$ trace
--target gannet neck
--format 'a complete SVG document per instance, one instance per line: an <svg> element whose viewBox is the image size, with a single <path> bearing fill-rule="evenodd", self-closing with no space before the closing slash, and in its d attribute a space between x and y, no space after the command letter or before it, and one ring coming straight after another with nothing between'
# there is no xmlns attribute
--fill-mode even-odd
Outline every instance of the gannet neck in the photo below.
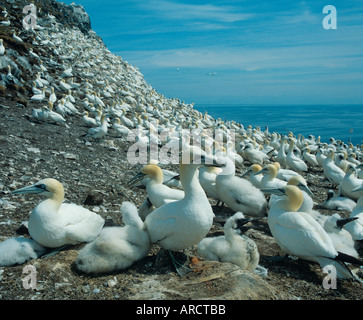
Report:
<svg viewBox="0 0 363 320"><path fill-rule="evenodd" d="M182 185L185 195L185 197L189 197L197 194L204 193L204 191L199 182L198 173L198 166L200 165L192 164L182 164L181 162L180 167L180 181Z"/></svg>
<svg viewBox="0 0 363 320"><path fill-rule="evenodd" d="M289 211L291 211L296 212L301 206L303 202L303 194L301 190L296 186L292 185L288 185L284 187L286 195L288 196L288 200L286 200L285 204L285 208Z"/></svg>

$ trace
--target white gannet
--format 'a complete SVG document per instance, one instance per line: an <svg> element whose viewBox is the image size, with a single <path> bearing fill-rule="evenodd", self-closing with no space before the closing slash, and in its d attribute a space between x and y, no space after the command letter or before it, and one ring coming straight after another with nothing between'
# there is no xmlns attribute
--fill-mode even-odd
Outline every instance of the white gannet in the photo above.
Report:
<svg viewBox="0 0 363 320"><path fill-rule="evenodd" d="M122 136L130 134L132 131L127 127L121 124L121 122L120 118L116 117L115 120L115 121L112 126L112 127L117 133L122 135Z"/></svg>
<svg viewBox="0 0 363 320"><path fill-rule="evenodd" d="M358 199L356 206L353 210L350 215L350 218L359 218L354 221L346 225L345 227L351 234L353 238L353 240L359 240L357 241L363 240L363 196ZM361 188L357 191L362 190Z"/></svg>
<svg viewBox="0 0 363 320"><path fill-rule="evenodd" d="M263 165L264 162L269 161L269 157L263 152L259 150L255 149L252 143L247 143L245 147L244 148L244 155L247 160L252 164L256 163L262 165Z"/></svg>
<svg viewBox="0 0 363 320"><path fill-rule="evenodd" d="M163 171L157 164L151 163L145 166L144 166L140 173L139 173L130 180L129 183L134 183L141 180L145 178L146 180L146 186L147 196L151 203L157 208L171 201L180 200L184 198L184 191L176 189L173 189L163 184Z"/></svg>
<svg viewBox="0 0 363 320"><path fill-rule="evenodd" d="M301 190L297 186L288 185L279 189L271 190L269 192L288 197L275 202L271 208L268 215L268 224L274 238L284 252L302 259L319 263L322 268L331 265L335 266L337 278L352 279L355 278L344 262L354 262L361 265L361 262L354 258L336 250L330 237L319 223L307 213L297 211L300 207L303 201L303 195Z"/></svg>
<svg viewBox="0 0 363 320"><path fill-rule="evenodd" d="M210 166L204 166L199 169L199 180L201 185L205 192L208 197L211 197L217 200L220 200L219 197L218 193L216 189L216 178L218 174L222 171L221 168Z"/></svg>
<svg viewBox="0 0 363 320"><path fill-rule="evenodd" d="M42 93L33 95L31 98L31 101L40 102L44 100L45 98L45 93L46 87L43 87L42 89Z"/></svg>
<svg viewBox="0 0 363 320"><path fill-rule="evenodd" d="M85 245L80 251L75 262L76 267L80 270L87 273L102 273L111 272L128 268L135 262L140 260L146 256L150 252L151 245L148 233L144 224L139 216L138 211L134 204L130 202L123 202L121 207L122 219L125 225L121 227L105 227L94 241Z"/></svg>
<svg viewBox="0 0 363 320"><path fill-rule="evenodd" d="M3 44L3 39L0 39L0 56L4 55L5 53L5 48Z"/></svg>
<svg viewBox="0 0 363 320"><path fill-rule="evenodd" d="M227 157L223 157L220 162L225 164L220 174L216 178L216 189L219 195L219 199L234 211L242 211L244 214L254 216L266 216L267 203L263 193L258 188L254 187L252 183L246 179L235 176L235 166L232 160Z"/></svg>
<svg viewBox="0 0 363 320"><path fill-rule="evenodd" d="M343 179L345 175L345 172L337 166L336 165L333 160L334 156L334 151L331 149L329 149L327 155L327 156L323 163L323 171L326 178L334 185L339 185Z"/></svg>
<svg viewBox="0 0 363 320"><path fill-rule="evenodd" d="M288 152L286 156L286 161L287 167L291 168L293 170L299 172L308 171L308 169L306 163L301 159L294 154L294 147L295 143L293 139L290 139Z"/></svg>
<svg viewBox="0 0 363 320"><path fill-rule="evenodd" d="M271 163L277 168L277 176L276 176L278 179L286 181L286 182L290 180L290 178L295 176L299 176L302 178L303 178L301 175L293 170L281 168L281 166L279 162L275 162Z"/></svg>
<svg viewBox="0 0 363 320"><path fill-rule="evenodd" d="M69 128L69 127L66 123L66 119L62 118L64 117L58 113L53 111L53 103L49 101L48 104L49 104L48 119L49 120L51 120L57 123L59 123Z"/></svg>
<svg viewBox="0 0 363 320"><path fill-rule="evenodd" d="M261 183L263 176L263 174L262 173L258 174L255 174L263 169L262 168L259 164L252 164L248 169L242 176L242 178L246 178L244 177L249 176L249 181L256 187L260 189L261 189Z"/></svg>
<svg viewBox="0 0 363 320"><path fill-rule="evenodd" d="M84 111L83 114L82 118L82 122L87 126L91 127L95 127L99 125L98 124L97 121L93 118L89 117L89 115L88 111Z"/></svg>
<svg viewBox="0 0 363 320"><path fill-rule="evenodd" d="M323 203L319 204L319 207L331 210L345 211L352 212L356 205L356 202L348 197L336 196L334 191L330 189L327 193L327 198Z"/></svg>
<svg viewBox="0 0 363 320"><path fill-rule="evenodd" d="M208 260L214 261L229 262L237 265L244 270L254 271L258 264L260 257L256 243L251 239L241 234L240 228L249 220L245 219L242 212L238 212L226 220L224 227L224 235L216 237L206 237L197 246L198 253L204 258Z"/></svg>
<svg viewBox="0 0 363 320"><path fill-rule="evenodd" d="M284 137L283 139L282 137L280 146L278 152L278 153L275 158L278 163L279 163L282 168L286 168L287 167L286 160L285 145L286 141ZM271 143L270 144L271 146Z"/></svg>
<svg viewBox="0 0 363 320"><path fill-rule="evenodd" d="M263 168L259 171L254 174L258 175L262 173L264 175L262 179L261 180L261 189L278 188L279 188L286 185L287 183L286 181L278 179L277 176L278 171L277 167L273 164L268 164Z"/></svg>
<svg viewBox="0 0 363 320"><path fill-rule="evenodd" d="M54 92L54 87L51 87L51 93L49 99L49 101L53 103L54 104L57 100L57 98Z"/></svg>
<svg viewBox="0 0 363 320"><path fill-rule="evenodd" d="M15 238L10 238L0 243L0 266L12 266L17 264L21 264L29 260L36 259L43 255L47 252L46 248L42 246L32 239L21 237Z"/></svg>
<svg viewBox="0 0 363 320"><path fill-rule="evenodd" d="M317 160L315 155L311 153L311 151L310 147L306 147L302 150L303 152L302 154L304 159L310 166L314 167L319 166L319 164Z"/></svg>
<svg viewBox="0 0 363 320"><path fill-rule="evenodd" d="M101 119L101 125L97 127L95 127L88 129L88 131L86 135L83 136L88 137L95 139L100 139L107 135L108 131L108 125L106 116L107 116L106 114L102 114Z"/></svg>
<svg viewBox="0 0 363 320"><path fill-rule="evenodd" d="M76 244L82 242L88 242L92 241L97 237L103 226L104 220L101 216L78 205L71 203L61 203L64 199L64 189L62 184L58 181L51 178L41 180L31 186L26 187L13 191L12 194L39 194L48 198L39 204L32 210L29 220L28 225L30 237L43 246L54 248L69 244Z"/></svg>
<svg viewBox="0 0 363 320"><path fill-rule="evenodd" d="M205 161L201 151L194 147L183 150L183 157L180 165L180 180L182 184L185 195L183 199L168 203L154 210L146 217L145 222L152 243L156 243L166 250L182 250L197 244L207 235L213 223L214 214L208 199L198 180L198 171L201 161ZM184 158L190 153L190 157ZM196 159L192 160L195 155Z"/></svg>
<svg viewBox="0 0 363 320"><path fill-rule="evenodd" d="M348 164L347 169L345 173L345 175L341 182L339 186L339 191L340 195L344 196L356 201L362 196L363 196L363 189L359 191L352 192L352 190L362 187L363 187L363 181L362 179L358 179L356 175L356 169L354 165L352 164Z"/></svg>

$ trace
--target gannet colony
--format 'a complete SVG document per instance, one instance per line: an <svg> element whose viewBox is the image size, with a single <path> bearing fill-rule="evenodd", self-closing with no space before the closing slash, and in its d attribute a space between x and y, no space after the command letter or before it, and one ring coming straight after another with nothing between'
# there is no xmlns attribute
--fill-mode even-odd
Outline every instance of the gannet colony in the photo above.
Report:
<svg viewBox="0 0 363 320"><path fill-rule="evenodd" d="M271 132L245 124L213 118L194 109L193 104L164 96L147 83L139 69L110 52L91 27L90 19L82 6L61 4L54 0L36 1L31 4L24 1L6 0L0 5L0 138L2 171L0 181L0 299L85 298L104 298L127 299L303 299L363 299L361 243L363 239L363 147L335 139L325 142L314 136L304 137L298 133ZM32 264L37 271L37 285L27 292L22 271L25 264Z"/></svg>

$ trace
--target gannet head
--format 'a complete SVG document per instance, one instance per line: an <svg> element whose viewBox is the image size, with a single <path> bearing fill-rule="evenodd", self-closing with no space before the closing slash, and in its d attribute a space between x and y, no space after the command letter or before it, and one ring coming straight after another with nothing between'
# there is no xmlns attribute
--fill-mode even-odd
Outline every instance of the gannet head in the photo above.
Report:
<svg viewBox="0 0 363 320"><path fill-rule="evenodd" d="M297 186L300 190L305 191L308 195L312 197L314 195L308 187L306 181L303 177L299 176L294 176L290 178L287 184L288 185L293 185Z"/></svg>
<svg viewBox="0 0 363 320"><path fill-rule="evenodd" d="M354 174L356 173L356 169L354 165L350 164L348 164L346 171L346 173L350 174Z"/></svg>
<svg viewBox="0 0 363 320"><path fill-rule="evenodd" d="M262 169L254 174L255 175L257 175L261 173L266 174L270 174L271 177L274 178L277 176L277 170L276 166L272 164L269 164L267 165Z"/></svg>
<svg viewBox="0 0 363 320"><path fill-rule="evenodd" d="M262 167L258 164L254 164L241 176L244 177L251 173L258 174L256 173L262 170Z"/></svg>
<svg viewBox="0 0 363 320"><path fill-rule="evenodd" d="M16 190L11 193L14 194L39 194L44 196L48 198L57 198L62 199L59 201L63 201L64 197L64 190L63 186L58 180L51 178L47 178L39 181L33 185L19 189Z"/></svg>
<svg viewBox="0 0 363 320"><path fill-rule="evenodd" d="M285 209L289 211L296 212L301 206L303 202L303 194L301 190L296 186L292 185L287 185L283 187L276 189L270 189L260 190L266 193L270 193L275 194L281 196L287 196L288 198L286 202L285 203Z"/></svg>

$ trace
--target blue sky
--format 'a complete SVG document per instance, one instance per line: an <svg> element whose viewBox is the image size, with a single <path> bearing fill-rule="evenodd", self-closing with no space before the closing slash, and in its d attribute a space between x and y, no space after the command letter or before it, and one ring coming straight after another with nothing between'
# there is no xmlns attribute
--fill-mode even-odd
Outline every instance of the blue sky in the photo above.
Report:
<svg viewBox="0 0 363 320"><path fill-rule="evenodd" d="M168 97L176 97L189 103L194 101L196 105L212 103L219 104L267 105L306 104L361 104L363 100L363 4L361 0L333 1L311 0L307 1L279 0L270 1L224 0L191 1L183 0L83 0L74 3L83 5L90 16L93 30L100 35L110 50L141 70L147 82L160 93ZM337 29L324 30L322 23L325 16L322 11L325 5L334 5L337 10ZM61 1L69 4L74 1Z"/></svg>

